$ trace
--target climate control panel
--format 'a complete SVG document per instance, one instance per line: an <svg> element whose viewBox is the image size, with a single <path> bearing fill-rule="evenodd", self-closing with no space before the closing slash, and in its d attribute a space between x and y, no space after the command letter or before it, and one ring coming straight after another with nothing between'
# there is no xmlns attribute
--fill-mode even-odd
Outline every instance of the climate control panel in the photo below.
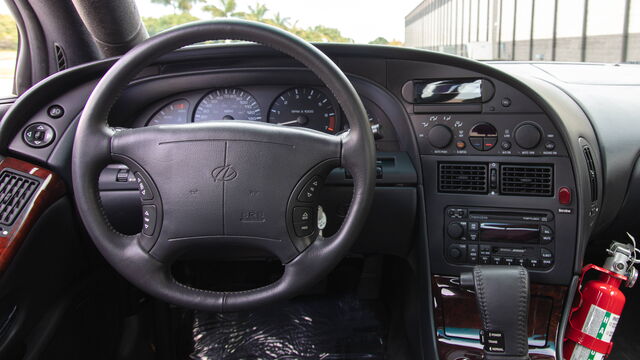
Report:
<svg viewBox="0 0 640 360"><path fill-rule="evenodd" d="M539 114L497 114L493 115L481 114L430 114L425 115L412 115L412 121L418 140L419 147L422 154L455 155L485 155L518 156L560 156L565 155L566 151L555 128L546 116Z"/></svg>

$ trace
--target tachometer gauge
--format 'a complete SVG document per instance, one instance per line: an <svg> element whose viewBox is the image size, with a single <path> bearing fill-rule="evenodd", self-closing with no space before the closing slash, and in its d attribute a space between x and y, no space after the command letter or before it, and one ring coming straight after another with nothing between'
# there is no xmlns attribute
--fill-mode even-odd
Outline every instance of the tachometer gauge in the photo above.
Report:
<svg viewBox="0 0 640 360"><path fill-rule="evenodd" d="M194 122L222 120L241 120L262 121L262 117L260 107L255 98L244 90L233 88L216 89L208 94L201 100L196 109L194 116Z"/></svg>
<svg viewBox="0 0 640 360"><path fill-rule="evenodd" d="M332 103L326 95L318 89L302 87L304 88L292 88L279 95L272 105L268 117L269 122L284 125L305 127L329 133L335 133L340 129L337 118L336 112Z"/></svg>
<svg viewBox="0 0 640 360"><path fill-rule="evenodd" d="M165 124L183 124L188 122L189 102L185 99L181 99L172 102L166 105L153 115L153 116L148 122L146 126L160 125Z"/></svg>

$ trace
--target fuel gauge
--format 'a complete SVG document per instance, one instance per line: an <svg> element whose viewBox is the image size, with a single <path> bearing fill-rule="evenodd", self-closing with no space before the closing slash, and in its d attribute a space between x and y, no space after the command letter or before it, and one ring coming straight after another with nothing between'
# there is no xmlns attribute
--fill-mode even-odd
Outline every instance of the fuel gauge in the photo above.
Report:
<svg viewBox="0 0 640 360"><path fill-rule="evenodd" d="M181 99L172 102L166 105L153 115L153 116L148 122L146 126L160 125L173 124L184 124L188 122L189 102L185 99Z"/></svg>

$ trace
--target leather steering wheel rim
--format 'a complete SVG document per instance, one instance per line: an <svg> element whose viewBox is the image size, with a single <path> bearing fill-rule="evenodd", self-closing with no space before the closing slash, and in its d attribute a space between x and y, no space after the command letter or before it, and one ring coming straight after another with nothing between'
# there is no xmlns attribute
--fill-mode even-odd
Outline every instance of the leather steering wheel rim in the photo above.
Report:
<svg viewBox="0 0 640 360"><path fill-rule="evenodd" d="M111 265L129 281L144 291L167 302L190 308L218 312L243 310L290 298L321 279L344 257L360 232L371 204L375 182L375 146L362 102L344 73L324 54L306 41L275 27L259 23L239 20L218 20L192 23L159 34L141 43L118 60L103 77L90 96L77 127L72 156L72 176L75 201L84 225L97 248ZM227 233L238 227L233 223L225 229L225 215L231 211L222 206L222 234L198 239L189 236L189 241L176 241L179 226L170 226L185 203L171 203L176 196L168 192L165 177L154 170L160 153L170 144L185 144L194 148L203 144L225 144L225 165L234 154L233 147L255 153L268 148L290 157L292 168L299 161L297 176L304 175L307 180L311 171L328 163L348 169L353 176L354 190L350 208L339 231L329 238L318 237L305 248L285 257L284 274L276 282L260 288L235 292L223 292L195 289L178 282L171 275L169 259L181 250L171 248L178 243L204 246L216 241L247 241L263 245L274 243L251 236L232 236ZM140 71L162 55L193 43L224 39L244 40L266 45L295 58L315 74L334 95L349 120L351 130L340 136L332 136L309 130L280 127L273 124L259 124L218 122L200 125L174 125L116 131L107 125L109 111L119 95ZM127 236L120 234L109 224L100 203L97 179L102 169L112 162L123 162L139 172L151 183L150 189L155 191L160 212L164 207L163 222L154 239L144 235ZM196 170L189 168L203 189L218 191L217 184L204 184ZM284 221L274 217L269 225L282 235ZM176 162L164 166L177 166L166 178L190 165ZM255 171L256 162L239 167L246 172ZM223 197L237 185L229 183L222 193ZM146 155L139 151L141 147L154 148ZM286 239L275 239L290 249ZM294 183L289 178L282 175L285 183ZM262 226L246 223L246 228ZM283 214L281 210L274 209L273 214ZM273 192L295 191L287 188ZM309 153L308 159L298 154ZM270 158L266 158L270 164L275 164ZM167 254L160 251L164 245ZM259 206L269 206L265 201Z"/></svg>

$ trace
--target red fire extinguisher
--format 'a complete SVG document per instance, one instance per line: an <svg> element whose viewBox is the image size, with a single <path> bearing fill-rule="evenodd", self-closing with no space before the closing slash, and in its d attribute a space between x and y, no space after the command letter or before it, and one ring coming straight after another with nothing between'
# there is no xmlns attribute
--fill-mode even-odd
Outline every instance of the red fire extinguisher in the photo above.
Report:
<svg viewBox="0 0 640 360"><path fill-rule="evenodd" d="M634 244L624 244L617 242L613 242L608 250L609 256L606 260L604 266L588 265L583 268L579 283L577 296L570 314L567 328L565 334L563 356L563 360L603 360L610 353L613 345L611 341L626 300L624 295L619 288L623 283L627 287L631 287L635 284L638 274L634 266L636 262L636 255L635 240L628 234ZM598 279L582 284L585 274L591 270L600 272Z"/></svg>

